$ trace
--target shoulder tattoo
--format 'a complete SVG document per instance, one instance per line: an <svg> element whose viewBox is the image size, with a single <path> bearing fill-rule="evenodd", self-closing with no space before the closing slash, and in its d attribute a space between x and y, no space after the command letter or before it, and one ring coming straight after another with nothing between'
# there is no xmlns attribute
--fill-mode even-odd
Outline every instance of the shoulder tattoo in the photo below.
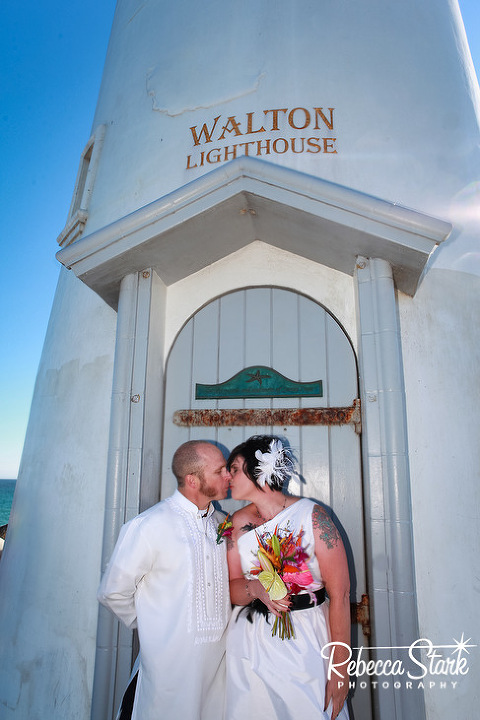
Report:
<svg viewBox="0 0 480 720"><path fill-rule="evenodd" d="M241 527L240 529L245 533L257 528L257 525L251 522Z"/></svg>
<svg viewBox="0 0 480 720"><path fill-rule="evenodd" d="M337 528L325 510L320 505L315 505L312 512L312 521L314 532L318 533L319 538L325 543L328 549L331 549L337 546L340 538Z"/></svg>

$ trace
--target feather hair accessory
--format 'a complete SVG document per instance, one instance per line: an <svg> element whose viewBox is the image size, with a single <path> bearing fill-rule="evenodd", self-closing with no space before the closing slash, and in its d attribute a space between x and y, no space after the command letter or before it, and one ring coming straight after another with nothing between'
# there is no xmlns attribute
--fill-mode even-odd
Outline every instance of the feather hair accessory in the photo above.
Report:
<svg viewBox="0 0 480 720"><path fill-rule="evenodd" d="M257 481L260 486L264 487L266 482L270 486L276 481L280 486L291 477L294 469L292 458L289 453L280 440L273 439L269 446L269 451L263 454L260 449L255 452L255 456L258 461L256 476Z"/></svg>

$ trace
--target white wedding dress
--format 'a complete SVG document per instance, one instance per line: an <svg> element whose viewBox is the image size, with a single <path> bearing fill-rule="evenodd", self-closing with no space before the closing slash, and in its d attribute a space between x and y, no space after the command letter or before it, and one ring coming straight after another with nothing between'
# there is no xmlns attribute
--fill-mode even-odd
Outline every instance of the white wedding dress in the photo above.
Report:
<svg viewBox="0 0 480 720"><path fill-rule="evenodd" d="M251 613L251 623L248 617L248 608L235 607L228 629L227 638L227 676L225 720L296 720L331 719L331 706L324 712L327 660L322 657L322 647L329 642L328 617L328 604L325 602L315 607L290 612L295 634L295 639L281 639L277 636L272 637L273 615L269 615L268 623L263 615L257 612ZM255 560L258 547L256 534L273 533L275 529L293 531L296 536L302 528L304 532L302 545L310 557L307 563L315 581L319 581L323 585L317 560L314 551L314 539L312 525L313 501L301 498L255 530L251 530L239 537L238 544L244 576L248 576ZM348 720L348 711L345 705L339 716L339 720Z"/></svg>

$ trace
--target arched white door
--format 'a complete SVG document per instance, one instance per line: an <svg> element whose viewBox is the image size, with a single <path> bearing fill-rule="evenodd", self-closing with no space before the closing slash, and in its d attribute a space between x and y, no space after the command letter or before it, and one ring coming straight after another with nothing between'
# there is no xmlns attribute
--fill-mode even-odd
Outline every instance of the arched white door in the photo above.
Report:
<svg viewBox="0 0 480 720"><path fill-rule="evenodd" d="M329 507L344 533L352 574L352 603L360 603L366 593L365 554L359 425L348 421L358 397L357 363L351 343L342 328L327 310L312 300L292 291L276 288L249 288L221 296L198 311L186 324L177 337L167 361L161 497L169 496L176 486L171 470L171 459L176 448L188 439L205 439L217 443L226 453L254 433L275 433L287 440L299 461L302 478L288 487L290 493L313 498ZM287 378L287 389L262 390L264 396L249 397L267 383L266 375ZM355 715L363 720L371 717L368 694L356 692L354 704L359 706ZM227 511L235 509L234 501L228 500L221 505ZM358 644L365 643L360 625L356 632ZM236 423L258 421L258 425L224 424L232 421ZM306 390L297 383L310 383ZM323 424L293 424L307 421Z"/></svg>

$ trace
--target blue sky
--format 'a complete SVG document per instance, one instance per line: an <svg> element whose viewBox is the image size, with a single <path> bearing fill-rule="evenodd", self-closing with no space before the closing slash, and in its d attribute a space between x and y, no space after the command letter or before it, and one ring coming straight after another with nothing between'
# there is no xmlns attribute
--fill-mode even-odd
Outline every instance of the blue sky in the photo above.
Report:
<svg viewBox="0 0 480 720"><path fill-rule="evenodd" d="M0 234L0 336L3 340L0 358L0 478L16 478L18 470L35 379L59 271L55 255L58 248L56 238L63 229L70 204L80 156L90 134L116 0L85 0L81 3L56 0L29 0L5 2L0 5ZM475 65L480 76L480 0L459 0Z"/></svg>
<svg viewBox="0 0 480 720"><path fill-rule="evenodd" d="M2 342L0 357L0 478L16 478L21 454L35 379L59 271L55 255L58 249L56 238L63 228L69 208L81 153L90 135L116 0L85 0L81 2L57 0L17 0L0 3L0 224L0 335Z"/></svg>

